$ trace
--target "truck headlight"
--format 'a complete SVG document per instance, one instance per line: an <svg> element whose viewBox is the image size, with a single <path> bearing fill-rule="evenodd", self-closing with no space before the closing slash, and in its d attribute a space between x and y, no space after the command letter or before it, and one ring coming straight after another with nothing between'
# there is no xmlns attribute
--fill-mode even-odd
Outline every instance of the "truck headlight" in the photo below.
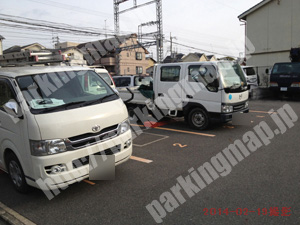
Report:
<svg viewBox="0 0 300 225"><path fill-rule="evenodd" d="M31 140L30 143L31 150L31 154L35 156L43 156L55 154L60 153L67 151L64 141L60 139L56 139L52 140L48 140L36 141Z"/></svg>
<svg viewBox="0 0 300 225"><path fill-rule="evenodd" d="M130 123L128 119L127 119L120 124L119 123L118 132L119 135L124 133L129 130L130 130Z"/></svg>
<svg viewBox="0 0 300 225"><path fill-rule="evenodd" d="M229 105L222 105L222 113L229 113L233 112L233 106Z"/></svg>
<svg viewBox="0 0 300 225"><path fill-rule="evenodd" d="M248 108L249 106L249 102L247 102L249 101L245 102L245 108Z"/></svg>

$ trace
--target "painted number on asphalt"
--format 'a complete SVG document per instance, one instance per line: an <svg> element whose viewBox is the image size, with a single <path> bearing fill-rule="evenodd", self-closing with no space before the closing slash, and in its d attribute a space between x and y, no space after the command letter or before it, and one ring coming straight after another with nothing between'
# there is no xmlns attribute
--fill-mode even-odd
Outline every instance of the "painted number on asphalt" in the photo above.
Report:
<svg viewBox="0 0 300 225"><path fill-rule="evenodd" d="M186 145L181 145L180 143L176 143L172 145L175 146L179 146L180 148L184 148L188 146Z"/></svg>

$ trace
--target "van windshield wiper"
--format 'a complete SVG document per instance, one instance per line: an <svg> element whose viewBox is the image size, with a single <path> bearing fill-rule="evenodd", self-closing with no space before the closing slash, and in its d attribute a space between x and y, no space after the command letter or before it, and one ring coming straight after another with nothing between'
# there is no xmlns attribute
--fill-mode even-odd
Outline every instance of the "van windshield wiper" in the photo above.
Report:
<svg viewBox="0 0 300 225"><path fill-rule="evenodd" d="M67 109L70 106L84 103L87 101L79 101L77 102L71 102L61 105L54 107L44 109L39 112L42 113L50 112L63 109Z"/></svg>
<svg viewBox="0 0 300 225"><path fill-rule="evenodd" d="M96 103L100 103L104 101L106 99L113 96L118 96L114 93L109 95L108 95L98 99L90 101L85 103L84 106L91 105Z"/></svg>

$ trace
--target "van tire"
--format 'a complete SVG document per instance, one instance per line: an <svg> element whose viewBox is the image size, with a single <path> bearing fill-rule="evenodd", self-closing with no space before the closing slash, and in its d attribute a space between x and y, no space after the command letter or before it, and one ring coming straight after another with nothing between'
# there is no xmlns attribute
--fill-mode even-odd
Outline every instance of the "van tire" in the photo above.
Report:
<svg viewBox="0 0 300 225"><path fill-rule="evenodd" d="M191 110L188 115L188 122L191 127L199 130L203 130L209 127L210 121L208 114L204 109L200 108L195 108Z"/></svg>
<svg viewBox="0 0 300 225"><path fill-rule="evenodd" d="M7 170L11 180L13 184L17 191L24 193L28 192L29 188L29 187L25 179L25 176L22 168L19 161L15 155L16 154L10 153L7 157Z"/></svg>

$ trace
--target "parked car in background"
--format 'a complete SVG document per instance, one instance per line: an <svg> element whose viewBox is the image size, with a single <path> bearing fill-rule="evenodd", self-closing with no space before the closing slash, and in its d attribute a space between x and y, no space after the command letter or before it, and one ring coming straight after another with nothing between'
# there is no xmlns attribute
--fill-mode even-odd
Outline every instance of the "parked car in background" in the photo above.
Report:
<svg viewBox="0 0 300 225"><path fill-rule="evenodd" d="M138 87L143 84L144 85L149 86L151 81L152 82L153 82L153 78L149 76L139 76L132 75L128 76L113 76L113 79L115 84L117 88L132 87Z"/></svg>
<svg viewBox="0 0 300 225"><path fill-rule="evenodd" d="M250 87L253 86L258 86L259 84L259 77L255 70L256 69L252 66L242 66L242 68L244 72L248 86L248 89L252 88Z"/></svg>
<svg viewBox="0 0 300 225"><path fill-rule="evenodd" d="M300 62L286 62L284 63L275 63L272 69L270 76L270 90L276 93L283 92L300 92Z"/></svg>
<svg viewBox="0 0 300 225"><path fill-rule="evenodd" d="M115 89L116 87L114 82L112 78L106 69L102 68L94 68L94 71L100 75L111 87Z"/></svg>

